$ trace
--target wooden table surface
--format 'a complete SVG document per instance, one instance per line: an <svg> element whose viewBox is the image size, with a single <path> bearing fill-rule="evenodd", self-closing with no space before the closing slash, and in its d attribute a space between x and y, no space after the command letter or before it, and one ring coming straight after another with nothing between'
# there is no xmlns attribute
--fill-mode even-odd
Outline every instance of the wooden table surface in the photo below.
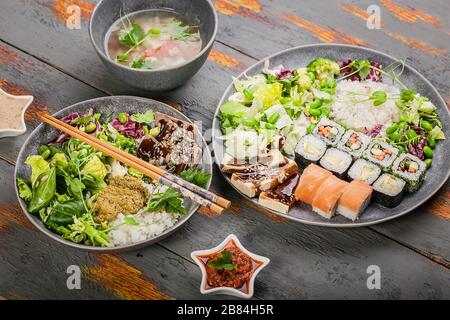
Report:
<svg viewBox="0 0 450 320"><path fill-rule="evenodd" d="M138 251L121 254L92 254L65 247L48 238L31 225L19 208L14 191L13 170L18 153L27 136L0 139L0 299L62 298L67 299L176 299L205 298L199 293L200 272L189 256L192 250L213 247L231 233L236 234L248 249L271 258L272 263L257 277L255 299L379 299L450 299L450 186L449 182L427 203L404 217L372 227L353 229L332 229L301 225L272 215L239 196L222 178L216 167L211 190L234 201L232 209L222 216L213 218L197 213L175 234L158 244ZM432 82L450 105L450 22L448 17L450 2L446 0L421 1L393 0L334 1L266 0L214 0L220 24L217 40L207 62L198 74L183 87L166 94L154 96L125 87L109 75L96 55L89 40L87 23L96 1L60 0L0 0L0 87L13 94L32 94L36 99L26 115L28 133L39 124L39 114L46 111L53 112L77 102L106 95L135 95L152 97L166 102L179 109L193 120L202 120L204 130L211 126L212 118L220 97L231 79L259 59L283 49L298 45L322 42L331 42L355 44L381 50L397 57L408 57L408 62ZM381 10L382 27L379 31L366 28L366 7L376 4ZM66 285L68 265L78 265L82 271L81 290L69 290ZM65 26L69 5L79 5L82 13L81 30L71 30ZM381 271L381 290L369 290L366 285L368 265L378 265ZM224 299L220 295L206 298Z"/></svg>

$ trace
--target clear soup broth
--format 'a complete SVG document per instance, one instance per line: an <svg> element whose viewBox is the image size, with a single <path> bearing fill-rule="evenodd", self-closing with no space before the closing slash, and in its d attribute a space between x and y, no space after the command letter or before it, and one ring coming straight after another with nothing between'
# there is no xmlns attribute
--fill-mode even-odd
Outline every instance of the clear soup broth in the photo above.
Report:
<svg viewBox="0 0 450 320"><path fill-rule="evenodd" d="M110 58L118 63L132 68L152 70L169 68L183 63L193 59L202 50L202 42L198 27L189 23L178 14L172 11L160 10L144 10L127 15L116 22L111 28L106 37L106 44L107 52Z"/></svg>

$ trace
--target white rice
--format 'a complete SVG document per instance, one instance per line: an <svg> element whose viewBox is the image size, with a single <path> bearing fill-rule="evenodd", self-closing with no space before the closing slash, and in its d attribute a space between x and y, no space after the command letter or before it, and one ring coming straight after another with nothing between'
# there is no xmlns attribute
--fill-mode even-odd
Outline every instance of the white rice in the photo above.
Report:
<svg viewBox="0 0 450 320"><path fill-rule="evenodd" d="M399 120L400 111L393 100L388 100L384 103L378 106L373 106L373 101L367 99L376 91L385 91L388 98L398 98L400 93L399 89L393 86L382 83L371 81L358 81L344 80L339 82L336 87L336 93L331 108L331 117L336 121L344 124L357 131L372 130L376 125L380 124L386 127Z"/></svg>
<svg viewBox="0 0 450 320"><path fill-rule="evenodd" d="M130 244L146 240L156 236L162 233L169 228L175 225L179 219L179 215L174 214L170 214L166 212L157 212L149 213L144 208L133 215L129 215L140 225L129 225L124 222L125 217L123 214L119 214L117 218L109 224L113 229L108 233L111 243L115 246ZM164 191L168 187L162 186L156 186L149 184L144 184L148 189L150 193L155 193L160 191Z"/></svg>

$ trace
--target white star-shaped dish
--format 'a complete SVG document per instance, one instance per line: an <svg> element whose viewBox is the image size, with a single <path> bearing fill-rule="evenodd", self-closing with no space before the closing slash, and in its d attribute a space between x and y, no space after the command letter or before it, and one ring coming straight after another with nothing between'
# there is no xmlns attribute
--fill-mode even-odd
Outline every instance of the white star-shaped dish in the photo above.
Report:
<svg viewBox="0 0 450 320"><path fill-rule="evenodd" d="M18 96L12 95L4 91L0 87L0 114L4 115L7 112L17 116L17 121L19 124L18 128L11 126L11 128L0 128L0 138L20 135L26 132L26 126L24 116L26 111L33 101L33 96ZM8 104L8 101L15 101L14 105L12 104Z"/></svg>
<svg viewBox="0 0 450 320"><path fill-rule="evenodd" d="M217 246L211 249L195 251L191 253L191 257L198 265L202 273L202 279L200 288L201 294L225 294L242 298L252 298L254 291L254 284L257 274L270 262L269 258L254 254L243 247L238 238L233 234L231 234L221 243ZM207 280L208 275L206 269L204 257L208 256L212 254L221 252L226 248L230 246L230 244L234 245L251 258L255 267L252 272L250 278L244 287L246 289L237 289L229 287L209 287Z"/></svg>

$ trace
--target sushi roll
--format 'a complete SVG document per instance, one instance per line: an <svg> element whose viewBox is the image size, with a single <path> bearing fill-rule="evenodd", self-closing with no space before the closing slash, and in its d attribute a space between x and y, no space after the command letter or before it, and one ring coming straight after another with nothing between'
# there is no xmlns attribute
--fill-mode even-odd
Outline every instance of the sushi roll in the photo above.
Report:
<svg viewBox="0 0 450 320"><path fill-rule="evenodd" d="M381 168L376 165L366 160L362 159L358 159L350 168L348 172L348 177L352 180L360 180L370 185L378 178L381 173Z"/></svg>
<svg viewBox="0 0 450 320"><path fill-rule="evenodd" d="M399 153L398 149L388 144L388 143L376 141L372 141L363 155L363 158L380 166L384 171L388 171L395 159Z"/></svg>
<svg viewBox="0 0 450 320"><path fill-rule="evenodd" d="M319 164L324 168L332 172L341 178L344 177L345 173L350 166L352 162L352 157L347 153L341 150L334 148L329 148L321 159Z"/></svg>
<svg viewBox="0 0 450 320"><path fill-rule="evenodd" d="M310 164L303 172L300 178L294 194L296 199L305 203L311 205L316 194L318 190L325 180L332 175L332 173L315 164Z"/></svg>
<svg viewBox="0 0 450 320"><path fill-rule="evenodd" d="M334 216L339 199L344 192L349 183L342 180L333 175L331 175L325 180L318 190L314 198L312 203L312 207L313 211L325 218L330 219Z"/></svg>
<svg viewBox="0 0 450 320"><path fill-rule="evenodd" d="M310 134L309 134L302 137L298 143L295 149L295 158L298 164L306 167L306 166L312 163L317 163L325 152L327 147L324 141Z"/></svg>
<svg viewBox="0 0 450 320"><path fill-rule="evenodd" d="M332 146L336 146L342 137L345 131L344 127L343 127L335 122L330 120L326 118L322 118L318 123L314 129L313 132L314 135L324 141L327 145Z"/></svg>
<svg viewBox="0 0 450 320"><path fill-rule="evenodd" d="M373 185L374 191L374 200L378 203L386 207L391 208L395 207L402 201L404 193L406 182L402 179L394 176L390 174L385 173L378 178Z"/></svg>
<svg viewBox="0 0 450 320"><path fill-rule="evenodd" d="M364 182L359 180L353 180L345 189L343 193L338 202L337 213L353 221L355 221L359 216L366 208L369 204L372 196L373 188Z"/></svg>
<svg viewBox="0 0 450 320"><path fill-rule="evenodd" d="M395 160L392 166L392 174L406 181L406 190L410 192L414 192L418 190L422 184L426 169L425 163L417 157L408 153L403 153Z"/></svg>
<svg viewBox="0 0 450 320"><path fill-rule="evenodd" d="M348 130L342 137L338 144L338 148L349 153L354 159L361 157L363 153L367 148L371 141L370 137L362 133L351 130Z"/></svg>

